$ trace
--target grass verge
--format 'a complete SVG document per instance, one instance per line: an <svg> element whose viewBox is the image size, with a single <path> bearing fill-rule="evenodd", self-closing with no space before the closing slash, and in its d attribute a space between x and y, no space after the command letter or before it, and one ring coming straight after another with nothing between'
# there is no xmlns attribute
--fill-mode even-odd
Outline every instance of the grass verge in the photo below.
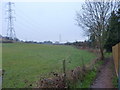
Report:
<svg viewBox="0 0 120 90"><path fill-rule="evenodd" d="M114 87L117 88L118 88L118 78L115 73L115 70L114 65L112 65L110 69L114 72L113 74L112 81ZM112 56L112 52L107 53L109 52L105 53L105 57L107 58Z"/></svg>
<svg viewBox="0 0 120 90"><path fill-rule="evenodd" d="M112 64L111 69L114 73L112 79L113 86L116 88L118 88L118 78L115 73L114 64L113 66ZM105 53L105 57L107 58L112 56L112 53L110 51L109 53Z"/></svg>
<svg viewBox="0 0 120 90"><path fill-rule="evenodd" d="M115 74L115 76L113 76L112 81L113 84L115 88L118 88L118 78Z"/></svg>
<svg viewBox="0 0 120 90"><path fill-rule="evenodd" d="M87 70L85 76L81 77L83 78L82 82L81 80L79 80L75 83L70 85L70 88L90 88L91 84L92 84L96 77L100 67L103 63L103 62L104 61L101 60L97 61L97 63L95 65L94 64L92 70Z"/></svg>

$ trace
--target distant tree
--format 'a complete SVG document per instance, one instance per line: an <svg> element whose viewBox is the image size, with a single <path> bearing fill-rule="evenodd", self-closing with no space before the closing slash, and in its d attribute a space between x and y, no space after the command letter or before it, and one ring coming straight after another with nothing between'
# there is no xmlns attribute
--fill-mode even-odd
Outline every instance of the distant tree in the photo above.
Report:
<svg viewBox="0 0 120 90"><path fill-rule="evenodd" d="M94 0L92 1L86 0L85 5L84 3L82 7L83 11L84 12L77 12L77 16L76 20L78 25L84 28L84 29L87 33L91 35L92 34L94 34L96 38L95 38L97 42L98 48L99 46L101 57L100 55L102 61L104 59L103 48L106 38L105 35L106 37L105 33L106 34L105 32L108 30L106 30L107 28L108 20L110 16L111 12L112 11L116 8L115 7L116 2L112 3L114 2L111 0L112 1L108 0L110 1L101 0L98 2L97 2Z"/></svg>
<svg viewBox="0 0 120 90"><path fill-rule="evenodd" d="M79 41L75 41L74 43L73 41L73 45L78 46L80 46L80 42Z"/></svg>
<svg viewBox="0 0 120 90"><path fill-rule="evenodd" d="M72 45L72 43L68 42L66 42L65 45Z"/></svg>
<svg viewBox="0 0 120 90"><path fill-rule="evenodd" d="M18 41L16 42L21 41L17 38L14 38L14 41Z"/></svg>
<svg viewBox="0 0 120 90"><path fill-rule="evenodd" d="M50 41L44 41L43 44L52 44L52 42Z"/></svg>

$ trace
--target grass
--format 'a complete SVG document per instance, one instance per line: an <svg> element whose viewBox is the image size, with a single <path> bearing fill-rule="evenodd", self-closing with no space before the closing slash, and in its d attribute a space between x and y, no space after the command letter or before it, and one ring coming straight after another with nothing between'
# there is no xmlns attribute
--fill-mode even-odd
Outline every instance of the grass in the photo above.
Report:
<svg viewBox="0 0 120 90"><path fill-rule="evenodd" d="M112 64L110 68L112 71L113 72L112 83L114 87L114 88L118 88L118 81L119 79L116 74L114 64Z"/></svg>
<svg viewBox="0 0 120 90"><path fill-rule="evenodd" d="M98 72L98 68L103 64L103 61L101 60L99 60L94 66L93 70L90 70L85 76L84 80L81 85L81 88L90 88L91 85L94 80L95 79Z"/></svg>
<svg viewBox="0 0 120 90"><path fill-rule="evenodd" d="M112 56L112 52L106 52L104 53L105 57L106 58L111 57Z"/></svg>
<svg viewBox="0 0 120 90"><path fill-rule="evenodd" d="M120 76L117 77L114 67L114 66L113 64L110 68L114 73L112 79L112 83L114 87L114 88L118 88L118 84L119 78L118 77Z"/></svg>
<svg viewBox="0 0 120 90"><path fill-rule="evenodd" d="M98 68L104 63L102 62L104 61L101 60L97 61L97 62L94 66L92 70L88 70L85 75L85 77L83 77L83 81L81 81L83 82L79 81L76 83L70 86L73 88L90 88L91 84L92 84L96 77L98 72Z"/></svg>
<svg viewBox="0 0 120 90"><path fill-rule="evenodd" d="M118 88L118 78L115 74L115 76L113 76L112 81L114 87L117 88Z"/></svg>
<svg viewBox="0 0 120 90"><path fill-rule="evenodd" d="M84 63L86 64L88 63L96 57L94 54L83 50L79 50L75 48L70 46L58 45L47 45L35 44L17 43L3 43L2 48L3 49L2 54L2 59L3 67L2 67L5 71L5 73L3 81L3 88L16 88L31 87L35 87L35 80L36 82L39 78L37 77L44 76L48 77L50 76L50 72L62 72L62 63L63 59L65 59L67 63L67 70L69 70L82 65L81 57L82 58L84 59ZM31 83L32 85L32 86L30 85Z"/></svg>

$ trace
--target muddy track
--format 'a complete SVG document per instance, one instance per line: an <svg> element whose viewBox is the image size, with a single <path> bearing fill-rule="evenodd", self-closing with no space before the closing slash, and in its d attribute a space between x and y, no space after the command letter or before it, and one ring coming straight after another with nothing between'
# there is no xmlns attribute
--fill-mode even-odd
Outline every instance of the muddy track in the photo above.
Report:
<svg viewBox="0 0 120 90"><path fill-rule="evenodd" d="M113 84L112 83L112 78L115 73L112 68L113 63L113 59L111 58L106 58L105 61L104 65L102 66L99 73L98 74L96 79L93 83L93 85L91 85L91 88L114 88Z"/></svg>

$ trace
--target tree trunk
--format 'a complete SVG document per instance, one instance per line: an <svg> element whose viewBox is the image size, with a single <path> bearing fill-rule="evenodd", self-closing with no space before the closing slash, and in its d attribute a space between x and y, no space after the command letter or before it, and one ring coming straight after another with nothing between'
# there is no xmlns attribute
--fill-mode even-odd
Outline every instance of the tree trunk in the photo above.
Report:
<svg viewBox="0 0 120 90"><path fill-rule="evenodd" d="M101 54L100 59L103 60L104 60L104 57L103 48L100 48L100 52Z"/></svg>
<svg viewBox="0 0 120 90"><path fill-rule="evenodd" d="M100 55L100 59L103 60L104 60L104 53L103 44L101 38L102 37L98 37L99 43Z"/></svg>

